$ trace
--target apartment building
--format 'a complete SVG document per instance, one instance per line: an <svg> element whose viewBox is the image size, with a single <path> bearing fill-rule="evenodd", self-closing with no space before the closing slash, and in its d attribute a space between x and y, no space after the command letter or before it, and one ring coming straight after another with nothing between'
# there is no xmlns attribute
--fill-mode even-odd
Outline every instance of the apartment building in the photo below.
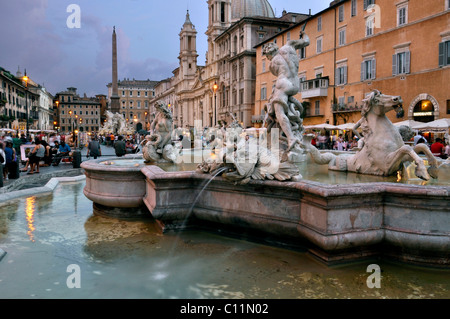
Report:
<svg viewBox="0 0 450 319"><path fill-rule="evenodd" d="M269 42L276 42L280 47L292 38L298 37L302 29L310 37L310 46L298 52L300 59L299 75L301 91L297 97L306 107L304 125L327 123L333 124L356 123L360 118L360 105L367 94L376 89L386 94L402 96L404 103L404 115L391 112L386 115L394 122L410 119L423 122L450 117L450 0L431 0L427 1L413 0L344 0L332 2L329 7L271 38L257 45L256 80L256 92L253 119L254 126L261 126L264 112L264 106L268 102L275 79L268 69L269 61L262 54L263 45Z"/></svg>

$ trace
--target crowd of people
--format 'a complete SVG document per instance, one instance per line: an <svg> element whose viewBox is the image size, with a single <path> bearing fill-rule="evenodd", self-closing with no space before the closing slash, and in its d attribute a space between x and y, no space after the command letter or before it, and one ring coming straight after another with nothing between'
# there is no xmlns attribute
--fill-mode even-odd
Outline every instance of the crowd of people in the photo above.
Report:
<svg viewBox="0 0 450 319"><path fill-rule="evenodd" d="M50 134L30 134L30 136L25 136L25 134L13 134L9 133L0 137L0 163L3 164L3 180L19 178L15 172L22 172L29 175L36 174L40 174L40 167L57 166L65 159L70 162L72 161L73 149L77 144L70 135L58 134L54 133ZM114 135L102 136L92 135L90 139L86 144L81 146L80 150L87 146L87 158L92 158L96 159L102 155L101 150L101 145L114 147L117 156L122 156L128 153L137 153L139 150L139 144L143 137L137 133L136 135L122 136ZM21 156L21 145L31 145L25 159Z"/></svg>
<svg viewBox="0 0 450 319"><path fill-rule="evenodd" d="M332 135L327 130L325 134L321 132L313 134L315 135L311 143L320 150L325 150L348 151L361 149L364 141L356 136L351 136L347 131L347 134ZM418 132L410 142L414 146L420 143L426 144L430 149L434 156L444 159L450 158L450 147L449 142L446 143L441 137L435 137L433 141L430 141L431 138L425 136L420 132Z"/></svg>
<svg viewBox="0 0 450 319"><path fill-rule="evenodd" d="M357 148L361 148L359 137L355 136L352 137L348 134L342 134L334 135L329 133L327 130L326 133L318 132L320 133L314 133L314 137L311 143L316 147L321 150L349 151L354 150Z"/></svg>
<svg viewBox="0 0 450 319"><path fill-rule="evenodd" d="M72 152L72 147L75 145L70 136L66 136L61 134L38 134L26 137L24 134L18 135L9 134L0 137L0 161L3 165L3 179L6 180L16 172L18 165L23 164L21 171L31 175L40 173L40 167L46 167L52 165L57 167L64 158L71 160ZM86 144L86 157L96 159L102 155L101 149L102 145L114 148L115 155L120 157L129 154L137 153L140 151L139 144L146 137L140 134L123 136L119 135L110 134L108 135L92 135L90 139ZM348 132L337 134L330 134L330 131L315 132L312 144L321 150L349 151L361 149L363 145L363 140ZM444 159L450 158L450 144L443 139L437 136L431 143L429 136L425 137L422 133L418 132L410 142L411 144L416 145L420 143L425 143L436 157ZM21 145L33 145L27 156L26 161L23 160L21 152Z"/></svg>

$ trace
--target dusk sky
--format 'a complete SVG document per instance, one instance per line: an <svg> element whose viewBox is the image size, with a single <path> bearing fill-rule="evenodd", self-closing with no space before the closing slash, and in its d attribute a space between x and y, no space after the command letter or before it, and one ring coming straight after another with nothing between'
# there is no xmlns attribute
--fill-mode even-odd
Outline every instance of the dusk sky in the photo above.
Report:
<svg viewBox="0 0 450 319"><path fill-rule="evenodd" d="M116 26L118 41L118 64L119 80L126 78L144 80L148 79L158 81L171 76L174 69L178 66L179 40L179 33L185 20L186 10L189 9L191 19L198 33L197 38L198 64L204 66L207 44L206 31L208 19L208 13L206 0L73 0L0 0L1 13L0 26L2 33L0 48L0 66L15 74L19 65L22 72L26 69L32 80L46 87L51 94L66 90L67 87L76 87L80 95L108 94L106 86L112 80L111 43L112 27ZM311 9L314 14L326 8L331 0L324 1L288 0L269 0L278 18L283 11L306 13ZM81 28L71 28L67 27L67 20L71 13L66 10L70 4L77 4L81 10Z"/></svg>

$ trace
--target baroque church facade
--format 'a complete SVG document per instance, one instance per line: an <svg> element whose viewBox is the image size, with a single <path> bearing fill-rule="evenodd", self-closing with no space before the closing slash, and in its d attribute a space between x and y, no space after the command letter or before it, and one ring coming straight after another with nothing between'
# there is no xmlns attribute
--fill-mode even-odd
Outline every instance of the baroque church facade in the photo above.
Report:
<svg viewBox="0 0 450 319"><path fill-rule="evenodd" d="M206 32L208 44L205 65L199 65L196 47L197 31L187 12L185 21L179 34L180 42L179 67L173 71L173 76L158 83L155 87L155 98L150 101L150 117L154 111L154 106L157 101L163 101L171 108L174 118L174 123L177 127L188 128L199 128L230 124L234 120L239 121L243 127L250 127L254 121L255 93L256 67L256 54L255 45L273 36L308 17L310 15L283 12L282 17L276 18L273 9L267 0L208 0L209 22Z"/></svg>

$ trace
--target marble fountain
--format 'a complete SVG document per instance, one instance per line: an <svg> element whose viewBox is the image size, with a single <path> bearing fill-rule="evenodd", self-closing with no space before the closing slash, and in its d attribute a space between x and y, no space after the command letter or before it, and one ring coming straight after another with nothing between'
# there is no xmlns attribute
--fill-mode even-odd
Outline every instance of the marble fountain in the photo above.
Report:
<svg viewBox="0 0 450 319"><path fill-rule="evenodd" d="M382 256L407 262L448 267L450 263L450 192L449 163L435 158L426 148L419 146L413 148L405 144L399 132L385 115L389 111L401 109L402 97L383 94L375 90L364 99L360 121L354 129L361 128L365 144L358 152L337 155L319 151L313 147L303 129L302 104L294 98L298 91L298 56L290 52L309 45L309 38L301 32L300 39L291 41L281 48L271 43L264 48L264 53L272 63L276 61L277 68L270 69L278 79L267 107L264 133L259 138L248 140L242 137L242 129L234 122L220 139L214 154L198 150L180 152L171 141L173 127L171 111L162 103L157 104L158 114L152 125L152 134L147 136L141 159L126 158L89 161L82 164L86 177L85 195L93 201L95 214L122 218L153 217L164 231L194 227L207 227L214 230L223 229L240 234L248 234L266 242L305 247L316 257L328 264Z"/></svg>

